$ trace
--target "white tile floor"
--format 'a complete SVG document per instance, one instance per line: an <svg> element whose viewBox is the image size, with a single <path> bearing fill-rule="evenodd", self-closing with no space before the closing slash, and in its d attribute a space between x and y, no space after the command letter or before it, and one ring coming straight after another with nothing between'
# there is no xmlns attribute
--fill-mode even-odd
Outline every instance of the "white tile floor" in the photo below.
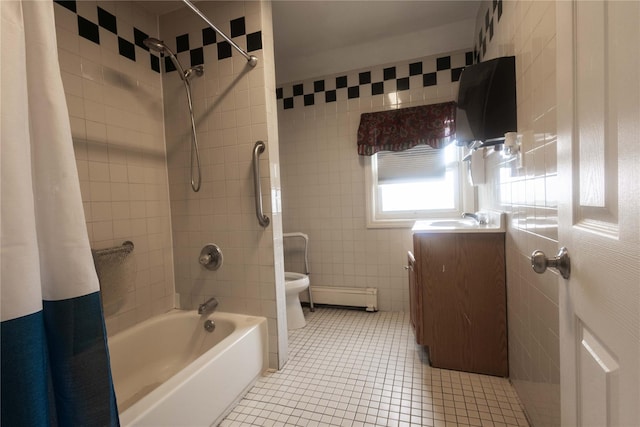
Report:
<svg viewBox="0 0 640 427"><path fill-rule="evenodd" d="M508 426L529 426L515 392L507 379L433 368L423 361L425 353L415 344L407 313L389 312L368 313L361 311L319 308L313 313L306 313L307 323L305 328L291 332L289 338L289 361L282 371L270 373L261 379L220 425L224 427L247 426Z"/></svg>

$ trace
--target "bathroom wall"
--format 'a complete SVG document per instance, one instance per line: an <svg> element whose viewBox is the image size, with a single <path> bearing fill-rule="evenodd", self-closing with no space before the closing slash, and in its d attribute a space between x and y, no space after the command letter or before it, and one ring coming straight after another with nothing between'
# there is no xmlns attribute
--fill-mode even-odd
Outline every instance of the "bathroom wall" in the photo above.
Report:
<svg viewBox="0 0 640 427"><path fill-rule="evenodd" d="M412 232L408 228L367 229L365 223L365 182L364 159L356 153L356 137L361 113L451 101L457 96L458 78L461 69L473 60L472 50L468 49L382 65L373 65L340 73L282 85L277 90L282 185L283 225L285 233L299 231L310 235L309 256L312 286L373 287L378 289L379 310L408 311L408 282L406 270L406 252L412 249Z"/></svg>
<svg viewBox="0 0 640 427"><path fill-rule="evenodd" d="M103 1L62 1L54 3L59 59L70 118L88 232L92 248L103 248L120 245L126 240L133 241L135 248L119 268L104 271L101 280L102 291L114 296L104 301L108 333L112 334L173 307L174 282L166 159L163 129L161 80L158 58L141 46L144 34L157 36L157 17L127 2Z"/></svg>
<svg viewBox="0 0 640 427"><path fill-rule="evenodd" d="M209 29L207 24L186 7L160 17L160 35L185 67L204 64L204 76L191 80L202 171L202 186L198 193L193 192L190 185L190 126L185 89L176 71L170 66L163 76L164 101L174 249L175 281L181 308L194 308L203 301L214 296L220 301L220 310L268 317L270 367L280 367L286 362L286 313L284 309L284 279L282 263L282 230L280 208L278 141L276 127L275 79L270 4L258 2L216 2L197 2L197 7L217 26L243 48L259 58L257 66L252 69L243 57ZM260 157L264 209L272 223L266 228L259 226L255 213L252 162L253 145L258 140L264 141L268 148ZM224 255L224 265L217 271L206 270L198 262L199 253L206 243L217 243Z"/></svg>
<svg viewBox="0 0 640 427"><path fill-rule="evenodd" d="M556 143L556 35L555 3L548 1L518 1L512 2L484 2L480 9L476 25L475 54L480 61L515 54L518 116L518 133L523 134L524 168L518 168L514 158L504 158L498 153L486 153L488 181L479 187L480 207L503 210L508 213L507 252L507 281L510 377L533 425L538 426L560 425L559 356L559 331L557 278L555 274L536 275L531 269L529 259L531 253L538 248L548 253L557 253Z"/></svg>

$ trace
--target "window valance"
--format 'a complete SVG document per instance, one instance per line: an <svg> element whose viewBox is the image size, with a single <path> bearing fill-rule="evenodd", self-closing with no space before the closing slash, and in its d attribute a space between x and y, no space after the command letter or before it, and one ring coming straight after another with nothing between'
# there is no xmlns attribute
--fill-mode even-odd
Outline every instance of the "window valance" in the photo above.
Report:
<svg viewBox="0 0 640 427"><path fill-rule="evenodd" d="M402 151L421 144L430 146L434 148L442 148L454 139L455 131L456 102L447 102L436 104L370 113L362 113L358 131L357 146L358 154L370 156L380 151Z"/></svg>

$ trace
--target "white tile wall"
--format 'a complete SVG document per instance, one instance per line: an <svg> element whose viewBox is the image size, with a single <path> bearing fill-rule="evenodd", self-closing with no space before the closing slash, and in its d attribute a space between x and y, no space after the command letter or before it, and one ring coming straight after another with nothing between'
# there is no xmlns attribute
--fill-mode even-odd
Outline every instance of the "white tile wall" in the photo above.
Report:
<svg viewBox="0 0 640 427"><path fill-rule="evenodd" d="M90 241L93 249L119 245L126 240L134 241L135 250L128 258L125 266L112 277L102 276L101 283L115 297L104 303L108 333L112 334L173 307L174 287L166 158L163 132L161 76L150 68L148 53L141 51L137 62L119 55L115 35L100 28L100 45L78 36L77 15L56 3L54 6L60 66L68 105L81 188ZM130 3L99 1L95 2L77 2L79 14L97 24L97 6L116 16L119 33L133 43L133 26L152 35L157 34L156 17Z"/></svg>
<svg viewBox="0 0 640 427"><path fill-rule="evenodd" d="M412 249L412 234L410 229L367 229L365 225L365 187L364 160L356 152L356 137L361 113L451 101L457 96L457 82L451 82L448 70L445 77L438 75L438 86L422 87L422 76L411 77L420 78L419 87L408 90L371 96L370 88L362 86L359 98L347 99L347 89L338 89L337 102L324 103L324 92L314 105L302 106L302 96L295 97L293 109L284 109L280 99L278 112L282 176L283 224L285 233L299 231L308 234L310 239L309 255L312 286L373 287L378 288L379 309L387 311L408 311L408 281L406 271L406 252ZM382 80L384 67L396 66L398 78L408 76L410 61L381 65L339 74L347 75L349 86L357 84L359 71L371 71L373 83ZM305 94L313 92L313 81L324 79L327 90L335 88L335 75L284 84L284 97L291 97L293 84L303 83ZM436 58L451 55L453 67L464 66L465 55L463 51L422 58L425 74L430 63L435 71ZM395 86L395 80L387 80L384 87Z"/></svg>
<svg viewBox="0 0 640 427"><path fill-rule="evenodd" d="M258 57L258 64L254 69L234 50L232 58L218 60L216 44L204 46L204 75L191 81L202 170L202 188L197 194L190 189L190 125L185 91L176 71L163 75L167 147L173 232L176 288L183 308L192 308L213 295L220 301L220 310L268 317L270 365L275 368L286 361L286 319L284 315L284 283L282 257L278 147L275 116L275 89L270 4L257 2L198 2L197 7L222 30L229 34L229 21L245 16L247 34L262 30L263 50L249 53ZM171 49L175 50L176 36L189 33L190 46L202 46L201 29L207 25L190 10L182 9L160 17L160 34ZM268 150L261 155L260 164L264 210L271 220L269 227L263 229L257 222L255 211L252 164L253 145L258 139L266 142ZM198 257L201 249L207 242L219 245L224 255L224 264L218 271L209 271L199 266ZM189 52L181 52L177 57L186 68L190 63ZM244 36L233 40L244 46Z"/></svg>
<svg viewBox="0 0 640 427"><path fill-rule="evenodd" d="M530 269L529 256L536 248L554 254L557 250L557 199L554 190L556 178L556 161L555 6L553 1L502 1L503 13L499 23L494 12L494 36L492 40L487 39L487 50L483 59L512 55L516 55L516 75L518 114L518 132L524 135L525 167L518 170L514 160L506 160L495 154L490 155L487 163L488 183L479 188L480 207L500 209L508 212L507 255L507 275L510 375L533 425L560 425L559 358L559 334L557 278L554 274L537 275ZM475 34L483 26L486 9L494 10L492 2L485 2L480 9Z"/></svg>

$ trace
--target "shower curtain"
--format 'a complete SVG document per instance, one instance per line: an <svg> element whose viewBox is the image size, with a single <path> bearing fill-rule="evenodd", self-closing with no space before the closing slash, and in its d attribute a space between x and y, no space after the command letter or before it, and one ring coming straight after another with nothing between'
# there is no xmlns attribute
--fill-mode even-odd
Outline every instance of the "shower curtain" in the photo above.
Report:
<svg viewBox="0 0 640 427"><path fill-rule="evenodd" d="M70 127L58 62L53 7L52 1L4 1L0 2L1 18L1 121L0 160L1 188L0 314L1 422L3 426L119 426L115 396L111 379L108 352L97 278L90 250L73 150Z"/></svg>

